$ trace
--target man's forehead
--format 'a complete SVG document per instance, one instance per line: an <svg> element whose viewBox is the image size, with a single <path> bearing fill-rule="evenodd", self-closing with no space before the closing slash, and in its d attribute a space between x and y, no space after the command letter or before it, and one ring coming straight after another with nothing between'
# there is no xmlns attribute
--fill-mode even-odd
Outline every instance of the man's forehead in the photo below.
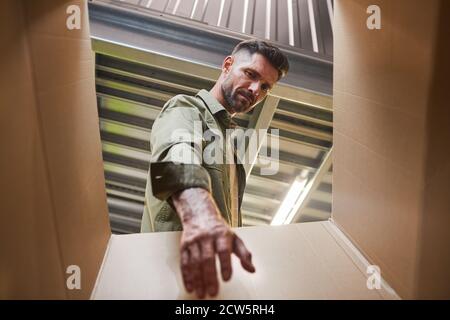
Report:
<svg viewBox="0 0 450 320"><path fill-rule="evenodd" d="M247 51L243 50L235 53L235 62L238 66L243 67L248 67L253 69L258 72L263 76L267 78L271 78L274 83L278 81L278 70L272 66L270 62L262 55L258 53L251 54Z"/></svg>

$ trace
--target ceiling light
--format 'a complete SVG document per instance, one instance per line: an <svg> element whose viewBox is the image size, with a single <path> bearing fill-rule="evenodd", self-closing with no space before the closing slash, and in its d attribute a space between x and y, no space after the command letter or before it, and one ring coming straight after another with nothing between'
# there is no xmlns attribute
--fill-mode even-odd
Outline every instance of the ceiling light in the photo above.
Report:
<svg viewBox="0 0 450 320"><path fill-rule="evenodd" d="M304 189L307 182L308 171L303 169L300 174L293 182L288 193L280 206L271 223L271 225L278 225L289 224L292 220L299 206L299 199Z"/></svg>

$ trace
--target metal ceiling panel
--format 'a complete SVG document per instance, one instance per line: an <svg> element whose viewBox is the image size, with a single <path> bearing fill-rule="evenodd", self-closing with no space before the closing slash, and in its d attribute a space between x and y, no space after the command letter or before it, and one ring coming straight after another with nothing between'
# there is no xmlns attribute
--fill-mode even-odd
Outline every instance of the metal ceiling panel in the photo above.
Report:
<svg viewBox="0 0 450 320"><path fill-rule="evenodd" d="M106 185L112 230L116 233L138 232L142 215L150 155L149 139L153 122L167 100L177 94L192 94L203 88L211 88L217 75L217 62L219 57L241 39L234 34L218 34L216 29L199 29L186 22L191 1L174 2L157 1L150 3L151 11L157 10L177 12L184 17L184 26L179 20L163 19L141 9L149 3L136 0L134 10L131 3L117 6L117 1L92 1L89 6L94 48L96 52L96 86ZM333 114L329 94L332 83L328 72L332 66L330 60L320 58L318 53L305 54L306 49L299 48L297 52L287 51L294 66L293 82L301 75L294 72L317 69L322 71L302 74L303 79L294 86L288 82L277 85L273 94L279 101L269 125L269 129L279 129L279 172L271 176L260 175L262 161L269 159L260 153L248 179L242 207L244 225L266 225L270 223L295 178L303 170L307 170L309 178L314 178L332 146ZM308 221L328 218L331 211L332 180L331 168L326 172L320 172L321 180L315 183L316 191L311 193L296 221ZM193 17L197 19L214 19L213 10L222 10L225 25L236 27L236 21L225 11L234 12L239 3L225 1L222 9L220 1L210 7L203 18L197 14L206 3L198 0ZM264 26L256 27L250 11L246 27L261 28L272 35L281 29L273 25L268 29ZM240 115L236 120L241 127L248 128L257 114ZM297 12L297 24L301 23L301 7L309 1L299 1L291 8ZM180 39L190 32L189 40L200 46L198 50L188 50L193 44ZM255 8L253 1L248 1L248 10L268 10L265 6ZM274 17L281 12L276 10L271 12ZM308 89L303 85L306 81L311 85ZM148 33L150 27L157 28ZM322 47L326 51L327 46L323 43ZM160 33L164 29L168 35ZM206 47L215 49L205 51ZM301 39L300 31L297 39Z"/></svg>

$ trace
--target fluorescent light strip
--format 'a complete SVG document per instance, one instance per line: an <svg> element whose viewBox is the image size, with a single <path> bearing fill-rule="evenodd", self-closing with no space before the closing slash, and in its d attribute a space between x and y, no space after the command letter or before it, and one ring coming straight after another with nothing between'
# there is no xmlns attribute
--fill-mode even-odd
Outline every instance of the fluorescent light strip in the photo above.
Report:
<svg viewBox="0 0 450 320"><path fill-rule="evenodd" d="M270 39L271 20L271 0L266 0L266 20L265 31L265 35L266 39Z"/></svg>
<svg viewBox="0 0 450 320"><path fill-rule="evenodd" d="M153 0L149 0L146 6L148 9L151 5Z"/></svg>
<svg viewBox="0 0 450 320"><path fill-rule="evenodd" d="M248 9L248 0L245 0L244 6L243 19L242 29L241 32L244 33L245 33L247 19Z"/></svg>
<svg viewBox="0 0 450 320"><path fill-rule="evenodd" d="M190 19L193 19L194 15L196 9L198 4L198 0L195 0L194 3L190 17Z"/></svg>
<svg viewBox="0 0 450 320"><path fill-rule="evenodd" d="M307 182L307 171L302 169L302 173L295 179L290 188L285 198L280 206L271 223L271 225L281 225L290 223L292 219L296 212L295 208L299 209L298 208L297 203L299 202L298 200L301 196L305 186ZM288 217L290 219L288 222Z"/></svg>
<svg viewBox="0 0 450 320"><path fill-rule="evenodd" d="M294 39L293 20L293 13L292 0L287 0L288 18L288 26L289 40L289 44L292 46L294 46Z"/></svg>
<svg viewBox="0 0 450 320"><path fill-rule="evenodd" d="M224 8L225 0L221 0L219 15L217 23L217 26L221 26L220 25L222 18Z"/></svg>
<svg viewBox="0 0 450 320"><path fill-rule="evenodd" d="M179 6L180 2L180 0L177 0L173 10L172 13L174 16Z"/></svg>
<svg viewBox="0 0 450 320"><path fill-rule="evenodd" d="M309 190L312 182L311 180L307 185L305 179L305 184L303 185L302 192L295 203L288 215L284 223L285 224L290 224L292 221L298 210L300 206L304 201L306 197L308 194L307 190Z"/></svg>
<svg viewBox="0 0 450 320"><path fill-rule="evenodd" d="M308 0L308 7L310 22L311 35L312 37L313 51L317 53L319 52L318 47L317 35L315 19L314 12L313 4L312 0Z"/></svg>

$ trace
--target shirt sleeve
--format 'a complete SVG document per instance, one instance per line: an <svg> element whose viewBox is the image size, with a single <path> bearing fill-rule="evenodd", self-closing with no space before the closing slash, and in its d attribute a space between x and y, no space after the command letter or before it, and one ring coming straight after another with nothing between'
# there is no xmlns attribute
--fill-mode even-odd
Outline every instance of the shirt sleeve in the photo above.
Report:
<svg viewBox="0 0 450 320"><path fill-rule="evenodd" d="M167 102L162 111L153 124L150 141L152 152L150 163L150 176L153 195L160 200L167 200L174 192L188 188L199 187L211 191L211 185L210 177L206 169L202 167L203 135L203 122L199 110L182 96L176 96Z"/></svg>

